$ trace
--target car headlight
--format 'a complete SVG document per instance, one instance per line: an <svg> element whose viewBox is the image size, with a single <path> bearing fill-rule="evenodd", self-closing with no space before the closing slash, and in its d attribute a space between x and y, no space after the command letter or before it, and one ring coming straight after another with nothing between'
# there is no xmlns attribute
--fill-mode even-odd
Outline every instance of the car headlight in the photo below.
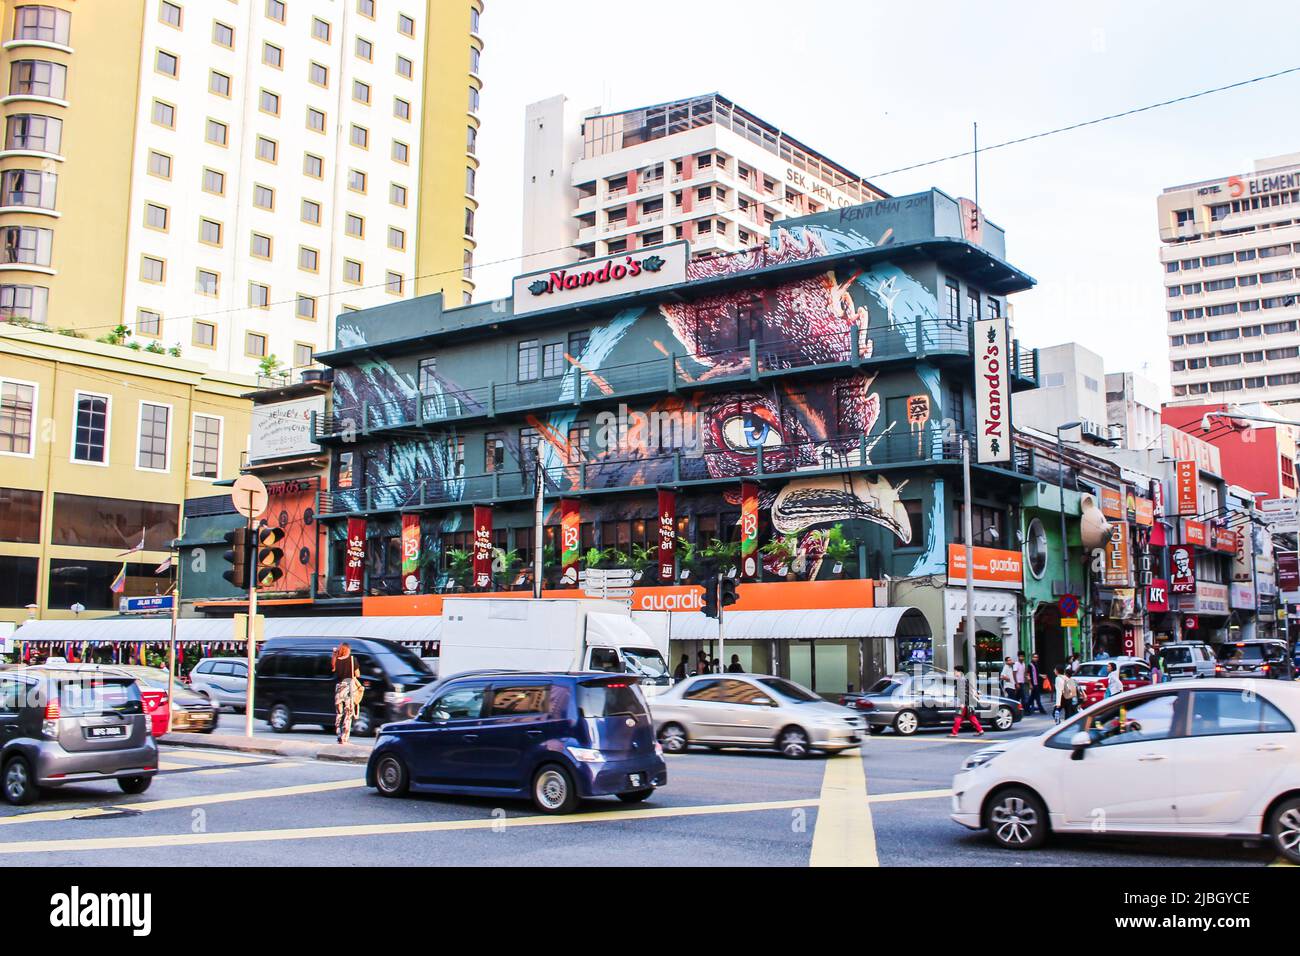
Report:
<svg viewBox="0 0 1300 956"><path fill-rule="evenodd" d="M604 762L605 758L602 752L594 749L569 746L565 749L579 762L590 763L597 763Z"/></svg>
<svg viewBox="0 0 1300 956"><path fill-rule="evenodd" d="M965 759L962 765L962 770L965 771L973 770L986 765L1003 752L998 750L988 750L978 752Z"/></svg>

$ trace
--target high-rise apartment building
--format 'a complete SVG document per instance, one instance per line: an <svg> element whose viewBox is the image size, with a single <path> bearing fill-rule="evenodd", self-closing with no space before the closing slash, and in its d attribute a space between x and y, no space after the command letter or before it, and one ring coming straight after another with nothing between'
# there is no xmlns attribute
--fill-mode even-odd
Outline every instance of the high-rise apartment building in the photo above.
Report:
<svg viewBox="0 0 1300 956"><path fill-rule="evenodd" d="M0 0L0 82L5 82L0 219L0 318L73 330L93 338L122 322L140 343L154 342L216 367L250 372L273 354L284 368L303 365L331 342L334 314L439 290L450 303L468 302L471 292L482 0L49 0L40 4Z"/></svg>
<svg viewBox="0 0 1300 956"><path fill-rule="evenodd" d="M1252 172L1164 189L1157 201L1166 296L1173 403L1234 401L1294 402L1300 400L1300 159L1299 153L1258 160Z"/></svg>
<svg viewBox="0 0 1300 956"><path fill-rule="evenodd" d="M765 241L773 221L888 198L886 193L720 95L709 95L614 113L579 112L561 95L529 105L526 111L523 231L524 272L562 261L566 254L573 260L618 253L679 240L689 240L693 255L733 251Z"/></svg>

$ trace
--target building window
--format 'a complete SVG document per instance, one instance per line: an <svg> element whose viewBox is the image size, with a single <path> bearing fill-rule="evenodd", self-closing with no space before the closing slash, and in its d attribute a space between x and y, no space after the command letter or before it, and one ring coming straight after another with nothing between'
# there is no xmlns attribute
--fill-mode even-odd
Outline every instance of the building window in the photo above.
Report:
<svg viewBox="0 0 1300 956"><path fill-rule="evenodd" d="M375 15L375 0L358 0L357 9L359 14L369 19L374 19Z"/></svg>
<svg viewBox="0 0 1300 956"><path fill-rule="evenodd" d="M411 79L413 76L413 61L399 54L396 59L396 71L399 76L406 79Z"/></svg>
<svg viewBox="0 0 1300 956"><path fill-rule="evenodd" d="M319 272L319 251L302 245L299 249L298 265L299 269L313 273Z"/></svg>
<svg viewBox="0 0 1300 956"><path fill-rule="evenodd" d="M53 230L43 228L11 226L0 229L0 240L3 244L3 248L0 252L0 262L11 264L28 264L48 267L51 262Z"/></svg>
<svg viewBox="0 0 1300 956"><path fill-rule="evenodd" d="M230 98L231 88L231 78L227 75L218 71L214 70L210 72L209 88L209 92L226 98Z"/></svg>
<svg viewBox="0 0 1300 956"><path fill-rule="evenodd" d="M317 132L324 132L326 125L326 117L325 113L310 107L307 110L307 128Z"/></svg>
<svg viewBox="0 0 1300 956"><path fill-rule="evenodd" d="M10 488L0 488L0 541L17 543L38 544L41 540L41 521L43 492L38 490L26 490ZM0 572L0 580L5 576ZM12 606L1 603L0 606Z"/></svg>
<svg viewBox="0 0 1300 956"><path fill-rule="evenodd" d="M351 284L361 284L363 280L363 276L364 272L362 263L349 259L345 259L343 266L343 280Z"/></svg>
<svg viewBox="0 0 1300 956"><path fill-rule="evenodd" d="M364 218L355 214L350 213L345 216L345 234L350 237L357 238L364 238Z"/></svg>
<svg viewBox="0 0 1300 956"><path fill-rule="evenodd" d="M477 74L480 70L480 63L481 55L478 48L471 46L470 51L470 64L469 69L471 73Z"/></svg>
<svg viewBox="0 0 1300 956"><path fill-rule="evenodd" d="M417 382L420 395L427 397L437 394L438 389L437 374L437 357L430 357L419 360Z"/></svg>
<svg viewBox="0 0 1300 956"><path fill-rule="evenodd" d="M262 358L266 356L267 352L267 337L263 334L249 331L245 335L245 356L253 358Z"/></svg>
<svg viewBox="0 0 1300 956"><path fill-rule="evenodd" d="M193 427L191 477L204 480L215 480L219 478L222 418L195 413Z"/></svg>
<svg viewBox="0 0 1300 956"><path fill-rule="evenodd" d="M270 300L270 292L269 287L264 284L250 281L249 286L248 306L256 308L268 308Z"/></svg>
<svg viewBox="0 0 1300 956"><path fill-rule="evenodd" d="M319 18L313 18L311 29L311 34L313 38L326 43L330 42L331 30L331 24Z"/></svg>
<svg viewBox="0 0 1300 956"><path fill-rule="evenodd" d="M542 357L542 377L547 378L558 377L564 373L564 343L549 343L543 348Z"/></svg>
<svg viewBox="0 0 1300 956"><path fill-rule="evenodd" d="M33 114L18 114L6 118L6 149L58 154L61 146L62 120ZM161 124L171 128L174 121L174 109L158 101L154 101L154 121L159 122L159 106L172 110L167 121Z"/></svg>
<svg viewBox="0 0 1300 956"><path fill-rule="evenodd" d="M394 100L393 114L395 117L405 121L409 121L411 116L411 103L399 97L395 97Z"/></svg>
<svg viewBox="0 0 1300 956"><path fill-rule="evenodd" d="M201 321L194 321L192 335L192 343L196 346L204 348L215 348L216 326L212 323Z"/></svg>
<svg viewBox="0 0 1300 956"><path fill-rule="evenodd" d="M267 0L266 5L266 17L281 24L285 22L286 9L283 0Z"/></svg>
<svg viewBox="0 0 1300 956"><path fill-rule="evenodd" d="M273 116L278 116L280 111L280 97L275 93L264 89L259 91L259 110Z"/></svg>
<svg viewBox="0 0 1300 956"><path fill-rule="evenodd" d="M136 332L143 336L157 338L161 335L162 321L161 316L158 312L146 309L139 309L137 313Z"/></svg>
<svg viewBox="0 0 1300 956"><path fill-rule="evenodd" d="M142 281L153 283L161 283L165 281L165 261L156 257L142 256L140 276Z"/></svg>
<svg viewBox="0 0 1300 956"><path fill-rule="evenodd" d="M159 100L154 100L152 104L152 112L151 114L153 123L168 129L175 129L175 107L172 105Z"/></svg>
<svg viewBox="0 0 1300 956"><path fill-rule="evenodd" d="M407 204L407 191L406 187L398 184L390 184L390 203L400 207L405 207Z"/></svg>
<svg viewBox="0 0 1300 956"><path fill-rule="evenodd" d="M106 464L109 396L78 392L76 396L73 451L72 457L74 461L87 463Z"/></svg>
<svg viewBox="0 0 1300 956"><path fill-rule="evenodd" d="M49 289L44 287L16 284L0 285L0 319L9 320L18 319L37 324L45 324L47 320Z"/></svg>
<svg viewBox="0 0 1300 956"><path fill-rule="evenodd" d="M233 49L234 43L234 30L232 26L214 20L212 38L214 43L228 49Z"/></svg>
<svg viewBox="0 0 1300 956"><path fill-rule="evenodd" d="M36 384L5 379L0 381L0 454L31 456L33 443L33 424L36 400Z"/></svg>
<svg viewBox="0 0 1300 956"><path fill-rule="evenodd" d="M371 89L369 85L359 80L354 80L352 88L352 97L354 101L368 105L371 97Z"/></svg>
<svg viewBox="0 0 1300 956"><path fill-rule="evenodd" d="M228 144L228 127L223 123L209 118L206 123L205 132L205 138L208 143L224 147Z"/></svg>
<svg viewBox="0 0 1300 956"><path fill-rule="evenodd" d="M355 46L355 55L359 58L367 62L372 62L373 58L373 46L370 40L357 36Z"/></svg>
<svg viewBox="0 0 1300 956"><path fill-rule="evenodd" d="M389 227L388 232L388 247L398 251L404 251L406 247L406 236L404 230L397 227Z"/></svg>
<svg viewBox="0 0 1300 956"><path fill-rule="evenodd" d="M172 172L172 158L168 155L157 151L151 150L148 157L148 174L170 181Z"/></svg>
<svg viewBox="0 0 1300 956"><path fill-rule="evenodd" d="M223 173L210 169L204 169L202 177L202 191L220 196L224 194L224 188L225 178Z"/></svg>
<svg viewBox="0 0 1300 956"><path fill-rule="evenodd" d="M294 367L299 368L304 368L313 364L314 358L314 348L311 344L303 343L295 343L294 350Z"/></svg>
<svg viewBox="0 0 1300 956"><path fill-rule="evenodd" d="M57 175L52 172L47 173L36 170L12 169L3 172L3 195L0 199L4 206L54 209L57 180Z"/></svg>
<svg viewBox="0 0 1300 956"><path fill-rule="evenodd" d="M306 320L316 320L316 299L311 296L303 294L299 294L297 298L296 309L296 314L298 318Z"/></svg>
<svg viewBox="0 0 1300 956"><path fill-rule="evenodd" d="M277 69L281 69L283 64L283 50L278 46L267 42L263 44L263 51L262 60L263 64Z"/></svg>
<svg viewBox="0 0 1300 956"><path fill-rule="evenodd" d="M585 329L571 332L568 337L568 353L576 359L581 359L582 355L586 348L590 338L590 331Z"/></svg>
<svg viewBox="0 0 1300 956"><path fill-rule="evenodd" d="M328 87L329 78L329 72L327 67L317 62L313 61L309 63L309 82L320 87Z"/></svg>
<svg viewBox="0 0 1300 956"><path fill-rule="evenodd" d="M37 60L19 60L12 63L9 95L35 96L63 100L66 93L67 67L61 64ZM178 67L177 58L172 54L159 50L157 64L161 72L174 77Z"/></svg>
<svg viewBox="0 0 1300 956"><path fill-rule="evenodd" d="M399 14L398 19L398 28L399 32L408 37L413 37L415 32L415 23L413 18L405 14Z"/></svg>
<svg viewBox="0 0 1300 956"><path fill-rule="evenodd" d="M257 139L256 153L258 159L268 162L275 163L278 157L278 145L275 140L260 135Z"/></svg>
<svg viewBox="0 0 1300 956"><path fill-rule="evenodd" d="M476 170L472 167L466 167L466 173L465 186L466 194L471 197L475 195L476 175Z"/></svg>
<svg viewBox="0 0 1300 956"><path fill-rule="evenodd" d="M311 200L303 199L301 205L301 220L307 223L319 225L321 214L321 207L319 203Z"/></svg>
<svg viewBox="0 0 1300 956"><path fill-rule="evenodd" d="M259 184L254 186L253 195L253 203L255 207L269 211L273 211L275 203L274 198L275 196L274 189Z"/></svg>
<svg viewBox="0 0 1300 956"><path fill-rule="evenodd" d="M463 253L463 261L462 274L464 278L468 279L472 278L473 264L473 252L466 249Z"/></svg>
<svg viewBox="0 0 1300 956"><path fill-rule="evenodd" d="M537 339L531 339L519 343L517 349L517 380L521 382L537 380L539 372L539 344Z"/></svg>
<svg viewBox="0 0 1300 956"><path fill-rule="evenodd" d="M487 434L485 438L485 471L490 473L502 470L505 462L505 442L501 436L494 434Z"/></svg>
<svg viewBox="0 0 1300 956"><path fill-rule="evenodd" d="M473 126L467 126L467 153L473 156L476 152L477 132L477 128Z"/></svg>
<svg viewBox="0 0 1300 956"><path fill-rule="evenodd" d="M34 5L15 8L14 39L31 40L53 43L65 46L69 45L71 12L47 6Z"/></svg>
<svg viewBox="0 0 1300 956"><path fill-rule="evenodd" d="M172 78L176 78L178 73L178 56L162 49L156 51L155 71ZM20 62L14 64L12 76L16 78L19 68L24 64ZM11 79L11 93L16 92L13 88L15 83ZM50 96L49 92L40 94L41 95Z"/></svg>
<svg viewBox="0 0 1300 956"><path fill-rule="evenodd" d="M480 103L480 91L475 86L469 86L468 106L469 112L475 112L479 109Z"/></svg>
<svg viewBox="0 0 1300 956"><path fill-rule="evenodd" d="M350 130L350 143L354 146L363 149L368 149L368 129L352 123Z"/></svg>
<svg viewBox="0 0 1300 956"><path fill-rule="evenodd" d="M272 237L254 232L251 234L250 245L250 254L254 257L259 259L268 260L272 259L273 242Z"/></svg>
<svg viewBox="0 0 1300 956"><path fill-rule="evenodd" d="M409 146L404 142L393 140L392 145L391 156L393 161L403 164L409 164Z"/></svg>
<svg viewBox="0 0 1300 956"><path fill-rule="evenodd" d="M305 175L318 180L323 178L323 158L314 154L306 153L304 155L303 171Z"/></svg>
<svg viewBox="0 0 1300 956"><path fill-rule="evenodd" d="M137 467L142 470L167 472L169 463L169 422L171 410L169 406L147 402L140 402Z"/></svg>
<svg viewBox="0 0 1300 956"><path fill-rule="evenodd" d="M210 297L215 297L219 295L220 283L220 274L210 270L199 269L196 273L196 290L198 294Z"/></svg>
<svg viewBox="0 0 1300 956"><path fill-rule="evenodd" d="M403 291L403 276L397 272L388 271L386 278L386 291L390 294L401 295Z"/></svg>

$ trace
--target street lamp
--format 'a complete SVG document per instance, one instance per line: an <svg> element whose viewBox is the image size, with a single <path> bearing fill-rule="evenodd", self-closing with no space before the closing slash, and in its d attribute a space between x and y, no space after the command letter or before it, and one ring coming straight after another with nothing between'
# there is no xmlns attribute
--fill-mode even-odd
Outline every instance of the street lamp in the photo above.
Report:
<svg viewBox="0 0 1300 956"><path fill-rule="evenodd" d="M1064 593L1070 594L1070 578L1069 574L1070 562L1068 547L1067 526L1064 499L1064 482L1065 464L1064 460L1062 432L1071 430L1082 425L1081 421L1071 421L1057 426L1055 430L1058 450L1058 482L1060 525L1063 569ZM1072 650L1069 629L1062 627L1065 640L1065 660L1069 661Z"/></svg>

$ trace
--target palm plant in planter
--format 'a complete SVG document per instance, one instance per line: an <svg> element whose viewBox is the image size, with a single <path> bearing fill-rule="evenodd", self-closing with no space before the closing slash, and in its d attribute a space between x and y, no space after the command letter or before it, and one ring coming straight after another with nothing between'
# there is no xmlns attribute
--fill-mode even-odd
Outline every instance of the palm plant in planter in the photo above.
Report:
<svg viewBox="0 0 1300 956"><path fill-rule="evenodd" d="M786 569L787 576L795 558L798 548L798 538L793 535L775 535L759 549L771 565Z"/></svg>
<svg viewBox="0 0 1300 956"><path fill-rule="evenodd" d="M676 539L680 569L687 573L687 580L692 581L699 577L699 550L693 541L679 535Z"/></svg>
<svg viewBox="0 0 1300 956"><path fill-rule="evenodd" d="M509 589L514 585L518 570L522 560L517 549L511 549L493 548L493 567L497 580L497 586L503 589Z"/></svg>
<svg viewBox="0 0 1300 956"><path fill-rule="evenodd" d="M698 550L698 558L703 563L716 563L719 572L724 574L737 568L741 544L737 542L724 542L715 537Z"/></svg>
<svg viewBox="0 0 1300 956"><path fill-rule="evenodd" d="M470 551L466 549L451 549L447 553L449 576L456 589L462 591L467 589L471 580L472 568L472 557Z"/></svg>
<svg viewBox="0 0 1300 956"><path fill-rule="evenodd" d="M842 524L836 524L830 529L822 533L825 544L823 570L819 577L844 577L851 562L856 563L857 545L844 536Z"/></svg>
<svg viewBox="0 0 1300 956"><path fill-rule="evenodd" d="M630 556L630 565L634 573L633 577L634 583L641 583L647 569L658 562L658 547L639 544L633 544Z"/></svg>

